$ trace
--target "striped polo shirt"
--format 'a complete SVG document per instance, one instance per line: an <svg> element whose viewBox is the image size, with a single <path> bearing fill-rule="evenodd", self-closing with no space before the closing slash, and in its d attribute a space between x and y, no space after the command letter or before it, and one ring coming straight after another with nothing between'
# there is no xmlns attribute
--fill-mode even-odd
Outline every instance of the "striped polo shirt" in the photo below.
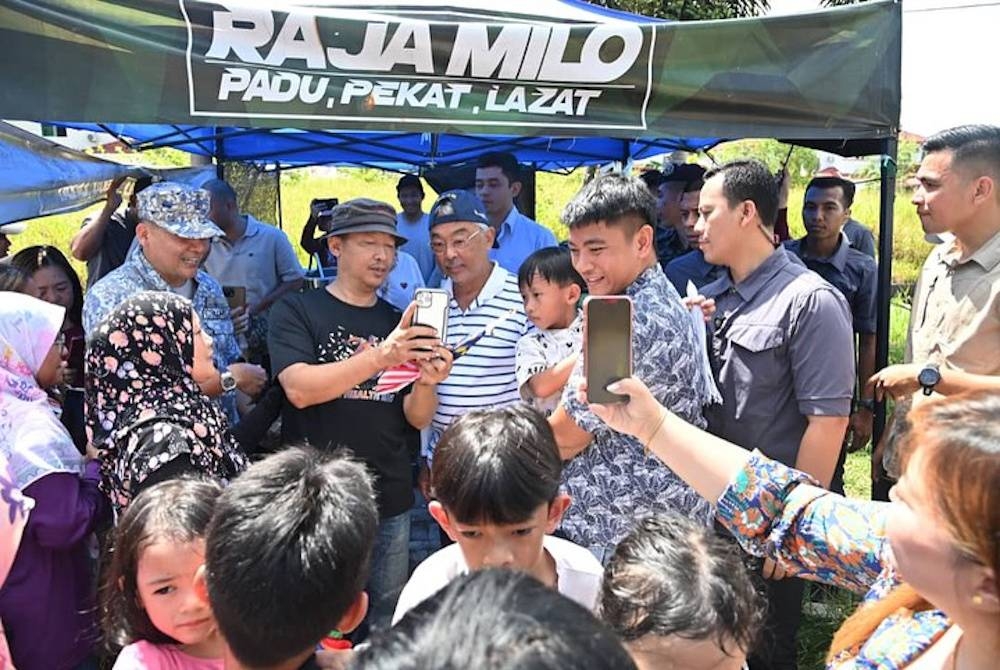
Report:
<svg viewBox="0 0 1000 670"><path fill-rule="evenodd" d="M525 314L516 276L494 262L491 274L477 298L463 311L452 296L449 306L447 333L448 344L454 345L482 330L493 321L513 310L515 311L489 335L485 336L473 345L466 354L455 361L449 377L437 386L438 406L432 421L429 438L424 444L423 455L429 459L440 436L454 419L472 410L508 406L521 401L515 374L515 355L517 342L531 326ZM451 279L445 279L441 288L452 294Z"/></svg>

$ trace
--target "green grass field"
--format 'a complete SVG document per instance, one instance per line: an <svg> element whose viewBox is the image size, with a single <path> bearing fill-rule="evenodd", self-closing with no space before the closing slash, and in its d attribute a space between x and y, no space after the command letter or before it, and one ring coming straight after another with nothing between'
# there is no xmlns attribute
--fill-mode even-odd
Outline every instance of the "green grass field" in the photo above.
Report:
<svg viewBox="0 0 1000 670"><path fill-rule="evenodd" d="M307 218L311 199L318 197L339 197L342 201L356 197L376 198L395 204L395 184L399 176L366 169L339 169L284 173L282 180L282 216L283 226L304 265L308 257L297 247L302 227ZM901 192L896 199L893 268L894 282L912 283L930 247L924 240L920 225L907 194ZM856 605L856 601L846 593L838 593L826 598L832 616L805 615L800 636L800 667L804 670L822 669L824 656L833 632ZM559 239L565 239L567 231L559 221L561 209L578 190L583 181L583 170L567 175L538 174L537 220L553 230ZM34 220L24 234L13 237L12 252L33 244L49 244L68 251L70 239L85 216L102 208L99 204L86 211ZM867 499L870 493L869 452L863 451L848 456L845 474L845 486L849 495ZM890 362L901 362L909 313L908 305L893 303L891 313ZM874 189L861 189L858 194L853 211L854 217L875 229L878 218L878 192ZM790 199L789 220L793 235L802 236L801 211L802 189L793 189ZM85 273L84 264L73 261L82 278ZM428 191L425 209L432 202L433 194Z"/></svg>

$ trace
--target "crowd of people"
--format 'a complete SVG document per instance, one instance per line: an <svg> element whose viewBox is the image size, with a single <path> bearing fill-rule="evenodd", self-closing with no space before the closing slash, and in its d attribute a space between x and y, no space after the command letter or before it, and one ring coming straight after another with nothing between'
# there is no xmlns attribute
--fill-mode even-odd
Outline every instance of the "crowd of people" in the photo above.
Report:
<svg viewBox="0 0 1000 670"><path fill-rule="evenodd" d="M0 267L0 616L0 668L31 670L290 670L314 668L795 668L805 580L850 590L865 600L834 637L827 659L830 668L988 668L1000 653L1000 264L1000 127L962 126L927 139L912 198L926 233L947 238L930 254L915 289L906 363L875 370L876 261L870 231L850 217L855 185L838 175L817 174L803 192L803 239L787 239L787 179L749 158L711 168L686 163L639 175L605 174L588 181L562 211L566 242L518 210L521 168L510 153L482 156L471 189L445 191L425 213L421 178L406 174L397 183L401 212L377 199L315 200L300 244L335 274L328 284L309 289L284 233L240 211L235 190L221 179L197 188L170 182L113 182L105 209L84 223L68 251L88 266L86 289L59 248L22 248ZM587 401L584 297L626 296L632 301L632 375L607 387L628 400L604 405ZM873 452L874 501L844 497L845 454L869 444L876 401L894 400L895 416ZM417 320L416 290L439 287L448 297L445 334ZM422 512L441 529L415 543Z"/></svg>

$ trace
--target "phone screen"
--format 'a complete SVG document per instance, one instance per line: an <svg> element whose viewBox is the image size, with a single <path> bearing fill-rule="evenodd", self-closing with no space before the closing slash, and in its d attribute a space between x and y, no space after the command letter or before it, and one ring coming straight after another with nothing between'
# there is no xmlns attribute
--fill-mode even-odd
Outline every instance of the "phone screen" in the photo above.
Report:
<svg viewBox="0 0 1000 670"><path fill-rule="evenodd" d="M612 403L625 401L627 397L607 392L606 385L631 376L632 370L631 334L632 306L630 299L625 296L607 296L603 297L589 297L585 303L586 321L585 346L585 361L588 401L598 403Z"/></svg>

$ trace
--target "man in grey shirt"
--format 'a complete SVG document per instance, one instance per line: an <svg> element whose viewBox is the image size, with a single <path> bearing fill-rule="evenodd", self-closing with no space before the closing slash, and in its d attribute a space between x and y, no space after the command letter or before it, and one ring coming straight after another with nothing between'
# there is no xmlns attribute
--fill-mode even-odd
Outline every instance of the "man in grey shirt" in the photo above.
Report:
<svg viewBox="0 0 1000 670"><path fill-rule="evenodd" d="M844 297L821 277L792 260L786 249L774 246L774 228L778 207L778 185L764 165L756 161L734 161L707 173L699 204L700 247L707 262L728 267L725 275L702 289L703 295L716 300L716 311L710 326L710 358L723 403L706 411L710 432L749 449L758 449L768 456L813 475L824 487L829 487L850 415L854 376L852 319ZM750 668L795 668L796 639L803 583L798 580L768 581L769 627L774 636L766 640ZM765 577L773 577L773 566L765 565Z"/></svg>

